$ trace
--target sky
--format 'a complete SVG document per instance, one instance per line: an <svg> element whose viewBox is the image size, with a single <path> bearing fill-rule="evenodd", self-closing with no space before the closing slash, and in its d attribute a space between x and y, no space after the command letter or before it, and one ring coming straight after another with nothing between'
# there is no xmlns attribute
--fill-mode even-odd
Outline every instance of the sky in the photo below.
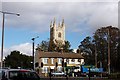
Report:
<svg viewBox="0 0 120 80"><path fill-rule="evenodd" d="M22 0L18 2L18 0L1 0L0 5L0 11L5 11L9 12L20 13L20 16L13 15L7 14L5 16L5 22L4 49L4 57L8 55L11 51L16 50L17 50L24 54L31 55L32 55L32 40L30 40L34 37L39 36L39 38L35 39L35 46L41 42L43 40L48 40L50 37L50 22L55 18L57 24L62 21L63 17L65 21L66 30L65 31L65 39L69 41L71 45L71 48L74 49L78 48L78 47L83 39L88 36L92 36L94 32L98 29L102 27L105 27L110 25L116 27L118 27L118 0L83 0L70 0L72 1L66 0L60 0L62 1L56 0L46 0L42 1L34 0ZM2 19L2 15L0 12L0 40L1 42ZM0 48L1 50L1 46L0 44Z"/></svg>

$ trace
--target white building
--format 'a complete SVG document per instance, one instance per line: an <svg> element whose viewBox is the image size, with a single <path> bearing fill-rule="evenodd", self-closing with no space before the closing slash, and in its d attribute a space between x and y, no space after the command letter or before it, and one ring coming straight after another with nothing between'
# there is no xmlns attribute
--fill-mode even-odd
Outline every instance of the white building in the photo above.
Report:
<svg viewBox="0 0 120 80"><path fill-rule="evenodd" d="M52 70L53 71L64 71L63 68L66 67L74 67L83 65L84 61L84 57L82 56L80 55L82 54L76 53L67 53L53 52L45 52L38 50L36 53L35 59L35 63L39 65L36 65L36 69L38 69L40 74L41 75L45 76L46 73L47 75L50 71L51 68Z"/></svg>

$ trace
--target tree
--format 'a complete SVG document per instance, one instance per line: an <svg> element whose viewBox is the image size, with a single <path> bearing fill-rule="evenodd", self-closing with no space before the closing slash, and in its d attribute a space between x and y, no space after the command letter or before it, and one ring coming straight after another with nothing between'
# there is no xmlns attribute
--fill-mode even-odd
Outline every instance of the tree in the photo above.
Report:
<svg viewBox="0 0 120 80"><path fill-rule="evenodd" d="M117 60L116 64L118 64L116 67L116 68L120 73L120 36L119 38L117 50Z"/></svg>
<svg viewBox="0 0 120 80"><path fill-rule="evenodd" d="M29 56L21 54L19 51L13 51L10 53L11 54L6 57L5 58L4 62L5 60L5 67L16 68L20 67L23 68L32 68L32 63L31 65L32 60L32 56Z"/></svg>
<svg viewBox="0 0 120 80"><path fill-rule="evenodd" d="M82 57L83 56L85 60L85 64L94 64L94 46L92 42L92 38L89 36L87 37L82 41L81 40L81 44L79 46L80 53L82 53ZM79 52L78 49L77 51ZM91 57L92 57L92 58L91 59Z"/></svg>
<svg viewBox="0 0 120 80"><path fill-rule="evenodd" d="M43 40L40 44L39 48L44 51L48 51L49 47L49 41L45 40L47 41Z"/></svg>
<svg viewBox="0 0 120 80"><path fill-rule="evenodd" d="M64 53L65 52L72 52L74 50L70 49L71 46L69 41L65 41L65 43L66 44L62 45L63 44L57 45L53 43L52 50L52 51L61 52L62 49Z"/></svg>
<svg viewBox="0 0 120 80"><path fill-rule="evenodd" d="M69 41L65 41L65 45L60 45L62 44L58 45L53 43L55 42L51 41L49 41L45 40L47 41L43 40L39 45L37 48L39 48L44 51L48 51L52 52L56 51L57 52L61 52L62 48L63 50L63 52L72 52L74 50L70 49L71 46ZM50 44L50 45L49 46L49 44Z"/></svg>
<svg viewBox="0 0 120 80"><path fill-rule="evenodd" d="M56 51L57 47L52 40L49 42L49 46L48 51L52 52Z"/></svg>
<svg viewBox="0 0 120 80"><path fill-rule="evenodd" d="M117 62L116 64L117 60L118 52L117 54L118 41L120 40L118 40L120 36L119 37L120 33L120 30L118 28L110 26L106 27L103 27L97 30L96 31L94 35L94 39L96 42L97 47L98 61L101 61L103 65L103 68L107 70L108 58L108 49L110 46L110 53L111 59L110 57L111 61L110 59L111 65L111 71L115 71L116 70ZM107 46L110 45L109 47ZM109 45L108 43L109 41Z"/></svg>
<svg viewBox="0 0 120 80"><path fill-rule="evenodd" d="M70 49L71 46L69 41L65 41L65 45L63 45L63 51L66 52L73 52L73 49Z"/></svg>
<svg viewBox="0 0 120 80"><path fill-rule="evenodd" d="M108 27L102 27L99 29L97 29L92 37L87 37L83 40L79 46L79 48L78 52L84 53L82 54L85 58L85 63L88 64L95 64L92 62L95 62L94 58L95 56L95 50L97 54L97 62L98 64L99 62L98 67L100 67L100 63L102 63L102 68L103 66L104 70L107 70L108 68L108 48L111 50L110 51L110 58L111 56L110 60L111 64L110 63L111 67L111 71L115 72L116 71L120 71L120 68L119 70L120 64L119 66L118 68L118 64L120 63L120 30L118 28L110 26L106 26ZM108 45L109 43L110 46L108 47ZM95 49L96 47L96 51Z"/></svg>
<svg viewBox="0 0 120 80"><path fill-rule="evenodd" d="M97 52L97 62L101 62L103 64L102 66L106 71L107 67L107 55L108 49L107 44L108 46L107 41L108 36L107 33L107 29L104 29L107 27L103 28L97 29L93 36L96 47L96 52L97 50L96 54ZM97 67L100 67L99 63Z"/></svg>

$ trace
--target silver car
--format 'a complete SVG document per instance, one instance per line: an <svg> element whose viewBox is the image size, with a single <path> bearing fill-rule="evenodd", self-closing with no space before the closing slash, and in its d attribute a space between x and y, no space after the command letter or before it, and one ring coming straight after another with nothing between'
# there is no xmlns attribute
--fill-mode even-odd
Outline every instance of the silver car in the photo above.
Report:
<svg viewBox="0 0 120 80"><path fill-rule="evenodd" d="M64 72L60 71L55 71L57 72L52 72L51 75L54 76L66 76L66 74Z"/></svg>
<svg viewBox="0 0 120 80"><path fill-rule="evenodd" d="M36 72L30 70L20 69L1 69L0 72L0 80L40 80L40 78Z"/></svg>

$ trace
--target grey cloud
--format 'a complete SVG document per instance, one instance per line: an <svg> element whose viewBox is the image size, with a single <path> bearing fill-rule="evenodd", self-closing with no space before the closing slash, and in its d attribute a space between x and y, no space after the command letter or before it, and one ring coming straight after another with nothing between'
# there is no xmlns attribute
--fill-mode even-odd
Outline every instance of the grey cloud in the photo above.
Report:
<svg viewBox="0 0 120 80"><path fill-rule="evenodd" d="M73 31L74 31L80 28L79 24L83 24L81 23L83 22L91 27L89 28L96 28L104 26L111 25L117 26L118 22L117 24L118 17L117 4L116 2L76 2L72 3L68 2L67 3L61 2L61 3L41 2L4 2L3 5L3 10L13 12L18 12L22 15L18 18L15 16L6 16L8 17L7 20L8 21L7 26L9 25L13 27L20 26L20 28L24 28L41 32L42 31L47 31L49 30L49 26L51 19L52 21L55 16L58 23L63 18L65 18L65 22L68 30ZM86 20L86 23L85 22Z"/></svg>
<svg viewBox="0 0 120 80"><path fill-rule="evenodd" d="M118 2L120 0L3 0L3 2Z"/></svg>
<svg viewBox="0 0 120 80"><path fill-rule="evenodd" d="M118 7L118 26L120 30L120 2L119 0Z"/></svg>

